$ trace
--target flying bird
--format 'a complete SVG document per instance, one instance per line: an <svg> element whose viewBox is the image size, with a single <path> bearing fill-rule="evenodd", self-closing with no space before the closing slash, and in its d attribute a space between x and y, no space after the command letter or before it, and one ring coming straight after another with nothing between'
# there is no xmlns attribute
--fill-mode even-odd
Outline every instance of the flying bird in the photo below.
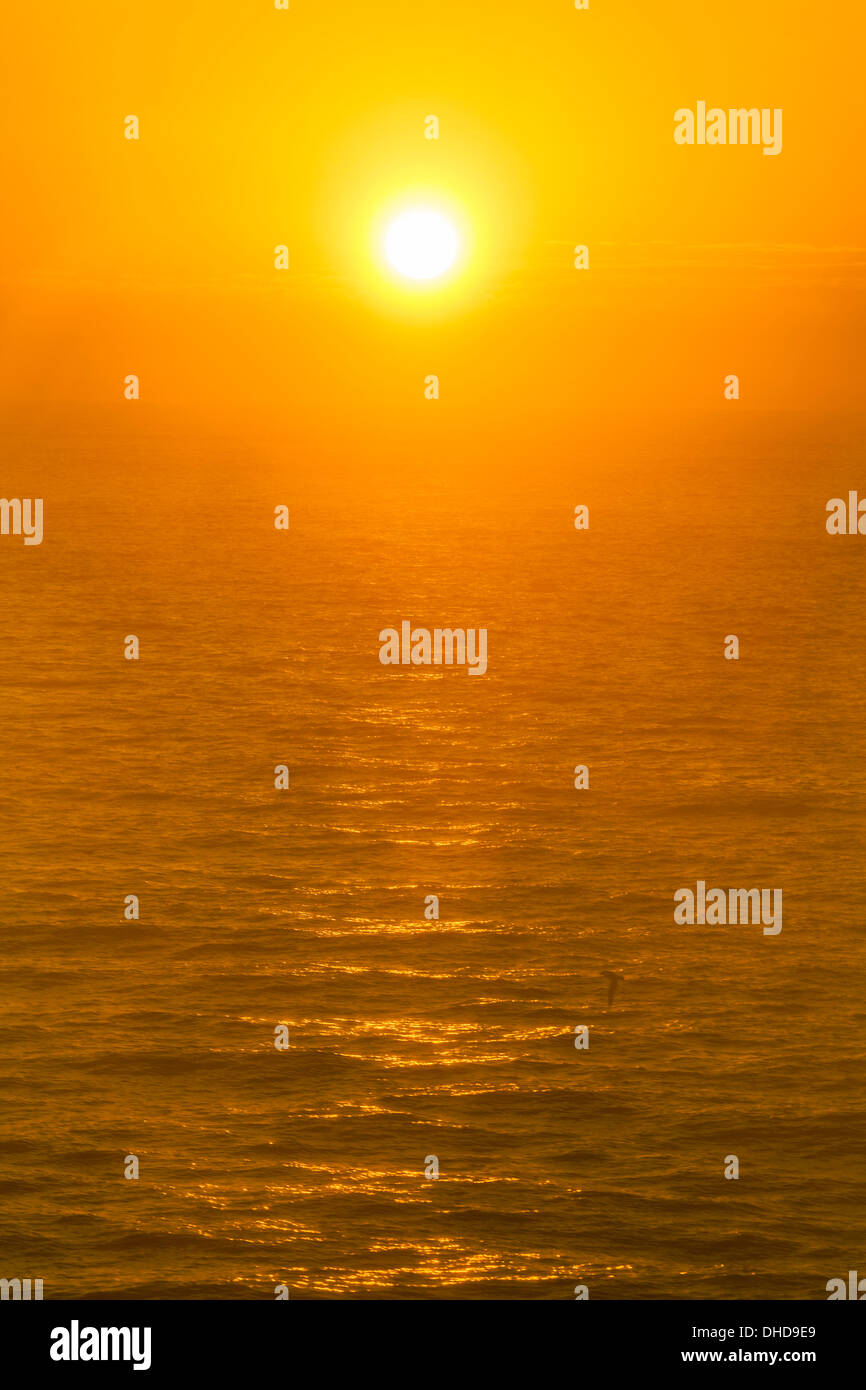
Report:
<svg viewBox="0 0 866 1390"><path fill-rule="evenodd" d="M608 979L608 999L607 1001L609 1009L613 1007L617 986L620 981L624 981L625 977L621 972L609 970L603 970L600 974Z"/></svg>

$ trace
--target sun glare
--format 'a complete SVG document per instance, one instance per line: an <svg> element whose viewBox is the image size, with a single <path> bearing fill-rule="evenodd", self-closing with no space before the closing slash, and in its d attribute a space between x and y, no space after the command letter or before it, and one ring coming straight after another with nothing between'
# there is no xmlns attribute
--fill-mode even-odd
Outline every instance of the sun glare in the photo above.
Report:
<svg viewBox="0 0 866 1390"><path fill-rule="evenodd" d="M442 275L453 265L458 253L459 241L456 228L445 216L433 210L420 208L403 212L388 225L384 240L384 254L390 266L405 278L418 281L430 280Z"/></svg>

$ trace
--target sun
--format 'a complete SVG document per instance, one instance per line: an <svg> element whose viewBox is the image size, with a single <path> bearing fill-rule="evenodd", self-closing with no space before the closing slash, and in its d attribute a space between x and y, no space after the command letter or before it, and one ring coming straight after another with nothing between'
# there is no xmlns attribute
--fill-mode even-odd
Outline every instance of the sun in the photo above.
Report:
<svg viewBox="0 0 866 1390"><path fill-rule="evenodd" d="M442 214L429 208L414 208L402 213L389 223L384 236L384 253L389 265L401 275L415 281L432 280L444 274L455 263L459 248L459 237L454 224Z"/></svg>

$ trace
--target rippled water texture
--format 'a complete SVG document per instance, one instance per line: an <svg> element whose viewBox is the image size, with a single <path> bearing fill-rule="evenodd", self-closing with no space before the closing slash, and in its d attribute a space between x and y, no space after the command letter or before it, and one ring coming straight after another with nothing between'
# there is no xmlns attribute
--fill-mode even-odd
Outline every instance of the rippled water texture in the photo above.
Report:
<svg viewBox="0 0 866 1390"><path fill-rule="evenodd" d="M547 460L544 487L529 443L520 464L481 486L409 460L351 494L274 439L228 443L162 429L7 437L6 450L46 501L46 540L38 549L3 537L0 621L3 988L0 1274L44 1278L46 1297L271 1298L282 1281L296 1298L568 1299L585 1282L592 1298L825 1298L825 1281L862 1265L864 728L863 539L826 536L825 501L863 483L861 423L835 434L782 417L686 442L674 422L650 441ZM401 621L489 629L488 674L381 667L378 632ZM672 893L702 878L712 886L783 888L784 928L675 926ZM603 969L626 975L610 1009ZM291 505L288 535L271 524L276 503ZM590 531L573 530L573 507L590 504ZM124 921L124 897L140 895L141 920ZM728 633L740 636L740 662L721 657ZM128 633L142 642L138 663L121 659ZM124 1155L140 1157L140 1180L123 1179ZM291 767L290 790L274 790L276 764ZM573 789L575 764L590 767L590 789ZM440 896L440 920L424 920L426 895ZM290 1026L288 1053L272 1045L279 1022ZM740 1158L739 1181L723 1178L728 1154ZM428 1154L440 1159L438 1182L423 1176ZM591 1029L587 1052L573 1046L579 1024Z"/></svg>

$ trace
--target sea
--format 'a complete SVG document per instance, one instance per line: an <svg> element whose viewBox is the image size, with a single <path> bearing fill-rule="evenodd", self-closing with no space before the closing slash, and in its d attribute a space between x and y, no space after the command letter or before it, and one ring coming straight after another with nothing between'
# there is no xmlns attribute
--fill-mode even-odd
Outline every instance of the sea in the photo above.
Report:
<svg viewBox="0 0 866 1390"><path fill-rule="evenodd" d="M865 537L828 535L826 502L865 485L863 419L796 411L598 420L583 439L544 429L462 450L458 432L420 454L398 436L379 459L329 455L286 427L213 428L145 411L14 418L3 425L3 496L44 497L43 544L0 536L0 913L4 983L0 1041L0 1277L42 1278L48 1299L265 1299L412 1300L826 1299L826 1282L863 1266L865 1129L863 972L866 671L863 620ZM488 630L488 668L382 666L380 632L402 623ZM710 887L783 890L783 930L674 921L676 891ZM574 529L575 506L589 506L589 529ZM611 1004L606 970L621 975Z"/></svg>

